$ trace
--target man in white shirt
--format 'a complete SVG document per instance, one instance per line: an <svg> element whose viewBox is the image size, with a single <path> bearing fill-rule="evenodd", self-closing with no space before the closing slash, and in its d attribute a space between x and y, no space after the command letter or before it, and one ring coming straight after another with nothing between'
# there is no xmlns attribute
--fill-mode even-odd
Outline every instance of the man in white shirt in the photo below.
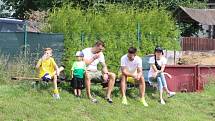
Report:
<svg viewBox="0 0 215 121"><path fill-rule="evenodd" d="M127 105L126 92L126 82L128 77L132 77L133 78L137 81L139 82L140 97L140 101L144 106L148 106L148 105L145 100L144 93L145 95L145 83L144 78L142 74L142 59L138 56L136 55L137 49L133 47L130 47L127 54L121 57L121 74L122 72L121 80L121 84L122 100L122 104L123 104Z"/></svg>
<svg viewBox="0 0 215 121"><path fill-rule="evenodd" d="M115 83L115 77L116 77L114 73L108 71L104 56L102 52L103 51L105 46L103 41L97 41L94 46L95 47L87 48L86 48L83 50L82 51L84 55L84 60L87 65L88 65L87 68L86 74L85 76L86 90L88 98L91 99L92 102L97 103L98 101L94 98L92 96L90 92L91 79L95 79L94 78L101 80L104 80L103 85L105 87L107 87L106 100L110 103L112 103L113 102L111 98L111 93ZM100 62L102 66L102 72L97 70L97 66Z"/></svg>

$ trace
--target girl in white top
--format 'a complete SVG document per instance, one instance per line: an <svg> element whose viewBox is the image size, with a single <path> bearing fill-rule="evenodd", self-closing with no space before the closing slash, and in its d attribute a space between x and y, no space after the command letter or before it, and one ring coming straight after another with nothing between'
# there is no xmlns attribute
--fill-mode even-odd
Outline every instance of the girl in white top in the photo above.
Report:
<svg viewBox="0 0 215 121"><path fill-rule="evenodd" d="M167 63L167 59L163 56L163 51L161 47L156 47L154 52L154 56L149 59L150 69L148 74L149 80L150 81L155 80L153 79L157 80L159 88L160 94L160 102L161 104L165 104L165 101L163 99L163 90L165 90L169 95L169 97L171 97L175 95L175 92L172 92L168 90L166 81L165 76L166 75L170 78L172 78L170 74L164 72L166 63Z"/></svg>

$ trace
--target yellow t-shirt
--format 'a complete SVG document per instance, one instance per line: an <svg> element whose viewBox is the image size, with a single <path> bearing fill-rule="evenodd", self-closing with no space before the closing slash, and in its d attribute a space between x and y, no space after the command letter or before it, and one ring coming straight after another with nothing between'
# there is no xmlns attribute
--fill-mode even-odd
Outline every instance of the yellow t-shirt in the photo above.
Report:
<svg viewBox="0 0 215 121"><path fill-rule="evenodd" d="M45 60L41 60L37 63L40 63L39 72L39 77L41 78L47 73L49 73L50 76L53 77L55 73L53 72L55 72L55 68L56 64L53 58L51 56L50 58Z"/></svg>

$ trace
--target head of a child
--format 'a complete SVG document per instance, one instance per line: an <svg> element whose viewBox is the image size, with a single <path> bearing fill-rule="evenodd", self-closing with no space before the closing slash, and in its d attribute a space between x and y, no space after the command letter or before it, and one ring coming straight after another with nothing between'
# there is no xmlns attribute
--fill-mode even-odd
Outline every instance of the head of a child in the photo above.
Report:
<svg viewBox="0 0 215 121"><path fill-rule="evenodd" d="M76 57L77 61L83 61L83 59L84 55L82 51L77 51L76 53Z"/></svg>
<svg viewBox="0 0 215 121"><path fill-rule="evenodd" d="M52 55L52 49L50 48L45 48L44 51L44 55L46 58L47 59L51 57Z"/></svg>

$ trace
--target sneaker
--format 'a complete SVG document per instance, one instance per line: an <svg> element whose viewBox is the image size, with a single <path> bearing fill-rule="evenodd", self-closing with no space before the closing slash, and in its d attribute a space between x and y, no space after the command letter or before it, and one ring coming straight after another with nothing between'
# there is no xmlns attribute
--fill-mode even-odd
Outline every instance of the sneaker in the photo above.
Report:
<svg viewBox="0 0 215 121"><path fill-rule="evenodd" d="M145 98L141 98L140 101L145 107L148 107L148 105L146 101L145 102Z"/></svg>
<svg viewBox="0 0 215 121"><path fill-rule="evenodd" d="M128 105L127 99L128 98L124 97L122 99L122 104L127 105Z"/></svg>
<svg viewBox="0 0 215 121"><path fill-rule="evenodd" d="M94 98L93 99L92 97L91 102L96 103L98 103L98 100Z"/></svg>
<svg viewBox="0 0 215 121"><path fill-rule="evenodd" d="M162 99L161 98L160 103L163 105L165 105L165 101Z"/></svg>
<svg viewBox="0 0 215 121"><path fill-rule="evenodd" d="M111 104L112 103L113 103L112 99L110 98L106 98L107 102Z"/></svg>
<svg viewBox="0 0 215 121"><path fill-rule="evenodd" d="M55 94L53 94L53 98L56 99L60 99L60 95L57 93Z"/></svg>
<svg viewBox="0 0 215 121"><path fill-rule="evenodd" d="M169 92L169 97L168 95L169 98L174 96L175 95L177 94L174 92Z"/></svg>

